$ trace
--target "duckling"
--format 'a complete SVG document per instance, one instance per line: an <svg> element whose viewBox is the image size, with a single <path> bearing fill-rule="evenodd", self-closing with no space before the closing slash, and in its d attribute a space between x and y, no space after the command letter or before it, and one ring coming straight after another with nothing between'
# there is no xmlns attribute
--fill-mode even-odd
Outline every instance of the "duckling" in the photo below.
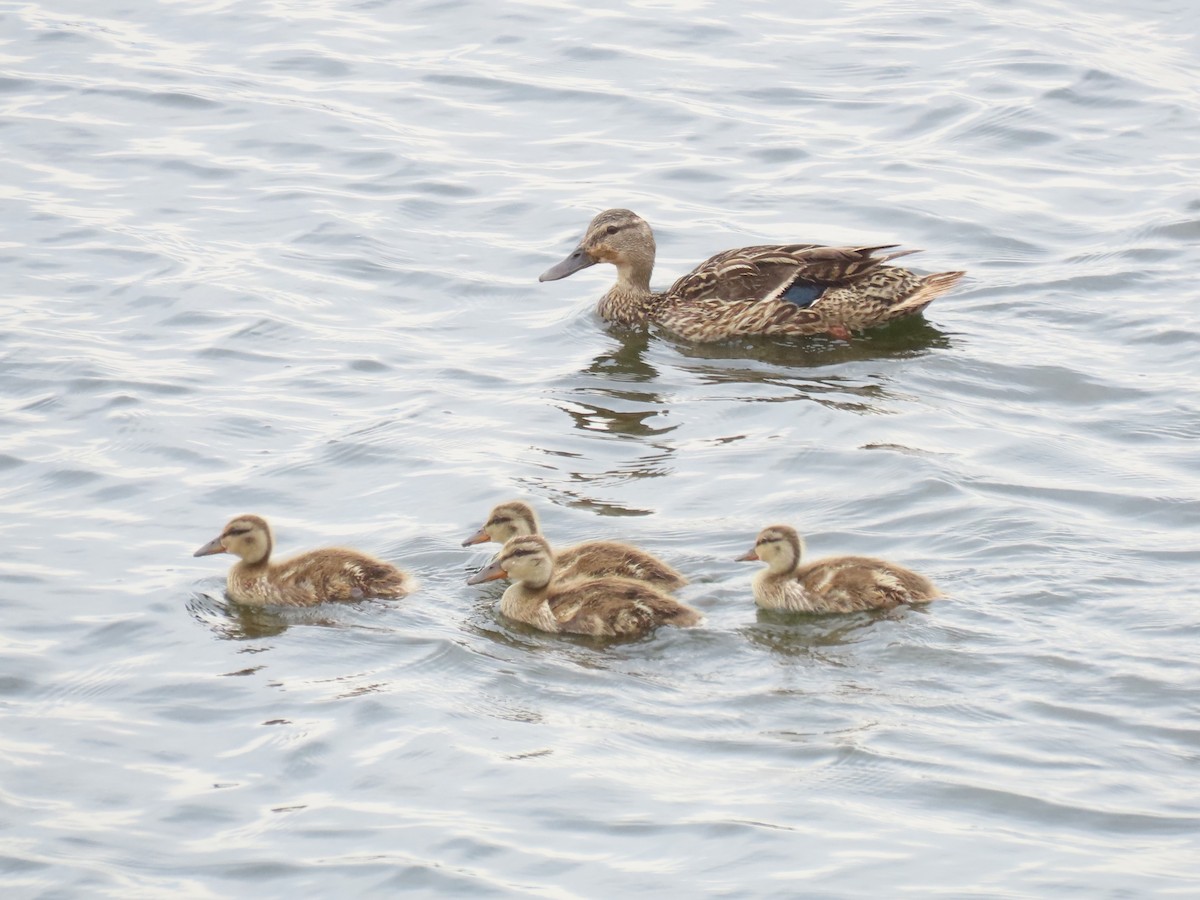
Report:
<svg viewBox="0 0 1200 900"><path fill-rule="evenodd" d="M966 273L953 271L922 276L900 267L883 264L917 250L882 253L898 246L831 247L814 244L755 246L730 250L715 255L662 291L649 288L657 249L652 231L646 221L628 209L611 209L594 216L582 241L570 255L538 277L542 282L560 279L602 261L617 267L617 283L599 300L598 313L609 323L631 326L658 325L684 339L697 342L715 341L741 335L810 335L824 333L848 340L852 332L921 312L929 303L952 288Z"/></svg>
<svg viewBox="0 0 1200 900"><path fill-rule="evenodd" d="M665 590L675 590L687 584L687 579L672 567L651 554L624 543L609 541L589 541L555 552L556 571L561 578L617 576L635 579ZM484 526L462 543L463 547L490 541L504 544L514 537L540 534L540 527L536 514L528 504L520 501L511 501L497 505L492 509Z"/></svg>
<svg viewBox="0 0 1200 900"><path fill-rule="evenodd" d="M269 526L263 518L255 515L241 515L229 521L220 535L196 551L194 557L230 552L241 559L229 571L227 582L228 596L235 602L250 605L311 606L327 601L355 601L370 597L388 599L402 598L417 587L411 577L391 564L350 549L330 548L307 552L278 563L269 562L274 542Z"/></svg>
<svg viewBox="0 0 1200 900"><path fill-rule="evenodd" d="M548 543L538 534L510 538L495 560L468 580L469 585L507 577L513 581L502 596L499 609L505 616L551 633L570 633L604 637L632 637L646 635L660 625L692 626L702 621L701 613L643 582L615 576L566 580L556 572L554 555Z"/></svg>
<svg viewBox="0 0 1200 900"><path fill-rule="evenodd" d="M740 561L763 560L768 567L756 575L753 584L756 604L763 609L813 613L839 613L872 609L888 609L904 604L923 604L944 596L934 584L924 577L900 566L875 558L852 556L834 557L801 564L805 548L804 541L794 529L783 524L764 528L757 537L754 548L736 559Z"/></svg>

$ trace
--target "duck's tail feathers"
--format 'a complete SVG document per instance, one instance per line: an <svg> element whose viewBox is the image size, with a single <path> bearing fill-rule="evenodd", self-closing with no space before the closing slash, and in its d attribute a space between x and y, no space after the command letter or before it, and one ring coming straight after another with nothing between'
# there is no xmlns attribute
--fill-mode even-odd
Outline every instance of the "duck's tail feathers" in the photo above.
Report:
<svg viewBox="0 0 1200 900"><path fill-rule="evenodd" d="M917 288L899 304L893 308L893 312L905 315L918 313L931 303L935 299L951 290L966 273L962 271L952 271L932 274L924 277Z"/></svg>
<svg viewBox="0 0 1200 900"><path fill-rule="evenodd" d="M873 261L879 264L886 263L898 258L922 252L924 252L920 249L904 249L881 256L877 256L873 257ZM885 245L880 247L870 248L869 252L891 249L899 245Z"/></svg>

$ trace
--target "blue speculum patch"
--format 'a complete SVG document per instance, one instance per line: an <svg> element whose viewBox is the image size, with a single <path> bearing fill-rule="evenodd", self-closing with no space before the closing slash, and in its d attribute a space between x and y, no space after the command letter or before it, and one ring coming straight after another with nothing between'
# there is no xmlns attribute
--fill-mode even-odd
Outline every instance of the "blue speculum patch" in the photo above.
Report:
<svg viewBox="0 0 1200 900"><path fill-rule="evenodd" d="M802 308L810 307L824 292L827 286L801 280L798 280L790 286L780 295L782 300L793 303Z"/></svg>

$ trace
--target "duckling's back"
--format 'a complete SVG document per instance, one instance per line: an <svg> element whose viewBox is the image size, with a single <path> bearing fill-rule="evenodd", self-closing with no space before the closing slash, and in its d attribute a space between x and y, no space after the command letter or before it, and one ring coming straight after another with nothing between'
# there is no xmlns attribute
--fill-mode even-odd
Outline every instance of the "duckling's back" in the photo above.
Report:
<svg viewBox="0 0 1200 900"><path fill-rule="evenodd" d="M411 578L395 566L356 551L338 547L307 552L277 564L255 567L239 564L230 571L228 587L231 597L238 602L257 605L311 606L324 602L350 602L368 598L397 599L405 596L416 587Z"/></svg>
<svg viewBox="0 0 1200 900"><path fill-rule="evenodd" d="M845 612L875 608L893 608L900 605L926 603L943 596L936 586L927 578L896 564L870 557L847 556L820 560L800 566L794 578L809 597L818 597L822 606L830 612Z"/></svg>
<svg viewBox="0 0 1200 900"><path fill-rule="evenodd" d="M675 590L687 584L687 579L671 566L649 553L633 546L613 541L588 541L557 552L555 560L556 575L564 580L613 576L627 578L646 583L662 590Z"/></svg>
<svg viewBox="0 0 1200 900"><path fill-rule="evenodd" d="M698 624L703 619L699 612L644 583L619 576L552 584L547 600L562 632L607 637L631 637L647 634L662 625L689 626Z"/></svg>

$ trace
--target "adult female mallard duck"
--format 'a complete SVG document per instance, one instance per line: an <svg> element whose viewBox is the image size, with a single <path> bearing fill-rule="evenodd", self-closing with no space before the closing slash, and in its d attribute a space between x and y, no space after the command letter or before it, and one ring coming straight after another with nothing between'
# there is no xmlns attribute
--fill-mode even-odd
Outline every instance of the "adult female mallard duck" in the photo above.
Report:
<svg viewBox="0 0 1200 900"><path fill-rule="evenodd" d="M560 578L615 576L632 578L665 590L675 590L687 584L687 579L672 567L651 554L630 545L613 541L589 541L555 552L556 571ZM535 513L529 505L520 501L510 501L498 505L492 509L486 522L477 532L463 542L463 547L490 541L504 544L514 537L540 534L540 527Z"/></svg>
<svg viewBox="0 0 1200 900"><path fill-rule="evenodd" d="M691 626L701 621L702 614L643 582L614 576L585 579L564 580L556 574L554 555L545 539L538 535L526 535L510 539L495 560L468 580L468 585L508 577L513 581L501 598L500 610L505 616L551 633L570 633L604 637L633 637L645 635L661 625Z"/></svg>
<svg viewBox="0 0 1200 900"><path fill-rule="evenodd" d="M923 604L944 596L930 580L903 567L875 558L853 556L831 557L803 564L804 542L793 527L776 525L761 530L751 551L736 559L740 561L763 560L768 567L756 575L753 584L756 603L762 609L812 613L840 613L872 609L886 609L905 604Z"/></svg>
<svg viewBox="0 0 1200 900"><path fill-rule="evenodd" d="M917 251L904 251L875 255L898 246L832 247L810 244L746 247L717 254L661 292L649 289L656 248L650 225L627 209L611 209L596 215L579 245L568 257L542 274L539 281L557 280L604 261L617 267L617 282L599 301L598 311L606 321L631 326L655 324L689 341L706 342L742 335L808 335L827 333L847 340L852 332L921 312L933 300L950 289L966 273L955 271L922 276L885 262Z"/></svg>
<svg viewBox="0 0 1200 900"><path fill-rule="evenodd" d="M407 574L390 564L353 550L338 548L314 550L274 564L269 560L274 545L270 529L265 520L255 515L242 515L231 520L219 535L194 553L196 557L229 552L240 558L227 575L227 593L232 600L249 605L311 606L326 601L353 601L368 598L394 599L403 597L415 589L415 583Z"/></svg>

